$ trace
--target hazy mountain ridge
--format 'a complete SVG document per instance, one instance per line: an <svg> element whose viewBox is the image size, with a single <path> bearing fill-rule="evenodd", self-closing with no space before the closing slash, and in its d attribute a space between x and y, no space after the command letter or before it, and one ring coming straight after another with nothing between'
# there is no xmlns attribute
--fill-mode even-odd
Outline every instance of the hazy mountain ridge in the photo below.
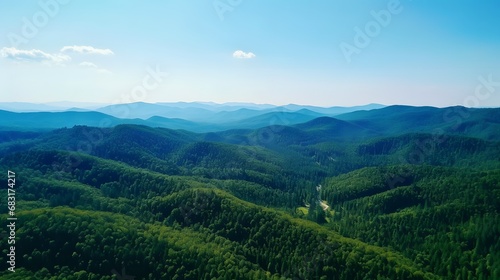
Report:
<svg viewBox="0 0 500 280"><path fill-rule="evenodd" d="M296 111L291 111L285 106L260 109L234 107L235 111L225 111L229 105L215 106L211 104L204 104L194 103L202 108L190 107L183 108L177 107L167 107L163 105L143 103L110 105L99 109L109 114L94 111L41 112L17 113L6 111L0 111L0 129L5 130L12 128L28 130L51 129L81 125L111 127L120 124L135 124L176 129L181 129L196 132L216 132L235 129L255 129L278 125L291 126L304 123L300 128L305 129L308 122L321 117L328 117L347 122L352 131L346 131L347 135L352 132L355 138L395 135L415 132L452 134L476 137L492 140L497 139L500 135L500 108L490 108L480 109L455 106L443 108L430 107L392 106L369 110L359 110L347 113L335 115L321 113L313 110L318 107L291 105L288 106ZM341 110L353 110L361 108L379 106L374 104L359 107L345 108ZM178 106L191 106L191 103L182 103ZM225 108L221 112L216 108ZM107 114L122 116L121 118ZM166 117L160 115L171 115Z"/></svg>
<svg viewBox="0 0 500 280"><path fill-rule="evenodd" d="M320 108L322 107L293 105L277 106L266 104L236 103L227 103L223 104L194 102L160 103L151 103L139 102L127 104L108 105L103 107L95 108L96 104L62 102L49 104L19 103L0 103L0 118L0 128L5 129L9 127L31 129L52 129L77 125L83 125L109 127L121 124L140 124L155 127L162 127L176 129L181 129L200 132L218 131L239 128L248 128L253 129L270 125L291 125L307 121L319 116L333 115L337 113L356 110L360 108L377 108L384 105L370 104L365 106ZM20 115L12 115L8 113L17 113Z"/></svg>

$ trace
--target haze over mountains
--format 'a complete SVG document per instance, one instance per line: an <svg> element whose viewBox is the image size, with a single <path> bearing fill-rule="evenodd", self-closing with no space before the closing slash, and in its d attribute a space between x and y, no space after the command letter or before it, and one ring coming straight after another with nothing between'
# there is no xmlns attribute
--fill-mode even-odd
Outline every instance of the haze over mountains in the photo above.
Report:
<svg viewBox="0 0 500 280"><path fill-rule="evenodd" d="M262 110L267 109L297 111L301 109L308 109L322 113L330 113L335 114L349 112L357 110L381 108L385 105L377 104L371 104L360 106L344 107L340 106L328 107L323 107L291 104L282 106L267 104L244 103L232 102L225 103L203 102L165 102L151 103L139 102L109 105L111 104L87 102L78 102L62 101L60 102L37 103L21 102L0 102L0 109L15 112L27 112L50 111L54 112L71 110L76 109L114 112L121 110L113 108L129 107L137 111L133 114L144 114L152 108L155 108L163 114L168 114L168 109L179 108L196 108L214 112L229 111L234 111L240 109Z"/></svg>
<svg viewBox="0 0 500 280"><path fill-rule="evenodd" d="M371 104L363 106L349 107L335 107L325 108L310 106L289 105L283 106L275 106L267 104L235 103L220 104L195 102L161 103L152 104L143 102L103 106L95 108L96 104L88 103L74 103L62 102L47 104L17 103L0 103L0 114L3 118L0 122L0 127L12 127L31 129L49 129L61 127L70 127L74 125L84 125L110 127L119 124L141 124L156 127L162 127L176 129L182 129L199 132L214 131L237 128L256 128L268 125L286 125L304 122L323 116L332 116L357 110L366 110L385 107L379 104ZM10 121L16 119L15 124Z"/></svg>
<svg viewBox="0 0 500 280"><path fill-rule="evenodd" d="M353 135L357 138L393 135L415 132L442 133L476 136L486 139L496 139L500 134L500 109L496 108L475 109L457 106L444 108L404 106L399 105L385 106L379 104L351 107L333 107L325 108L310 106L291 105L281 106L233 103L224 104L208 103L160 103L152 104L139 102L128 104L109 105L91 110L81 110L59 107L61 111L54 111L54 107L42 107L38 112L25 112L34 109L37 104L19 103L0 103L0 108L11 108L11 110L0 110L0 129L7 130L12 128L22 130L47 130L78 125L102 127L111 127L121 124L133 124L174 129L181 129L198 133L213 132L236 129L257 129L270 126L289 126L294 129L305 130L311 139L322 139L317 131L329 131L324 137Z"/></svg>

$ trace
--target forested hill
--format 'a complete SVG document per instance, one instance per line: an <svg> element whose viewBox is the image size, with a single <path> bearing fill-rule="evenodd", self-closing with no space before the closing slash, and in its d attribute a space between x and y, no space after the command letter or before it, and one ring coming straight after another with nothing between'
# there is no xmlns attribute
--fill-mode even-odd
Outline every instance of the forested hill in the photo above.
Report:
<svg viewBox="0 0 500 280"><path fill-rule="evenodd" d="M48 278L55 276L60 278L111 279L111 270L125 268L127 273L142 279L176 279L180 277L190 279L276 279L298 277L302 279L360 279L378 277L416 279L434 279L433 273L422 271L410 260L393 251L349 239L309 221L293 218L288 214L242 201L218 189L225 184L231 186L234 182L201 179L185 176L169 176L133 168L127 165L80 154L38 151L22 153L2 159L0 165L16 170L19 197L18 221L20 225L19 240L24 241L17 252L21 257L17 266L22 277ZM80 162L77 167L60 170L52 168L58 164L64 164L68 158L78 158ZM8 273L4 273L5 279L10 279Z"/></svg>
<svg viewBox="0 0 500 280"><path fill-rule="evenodd" d="M396 105L374 110L364 111L356 111L337 116L335 118L348 121L377 130L381 133L388 134L398 134L414 132L422 132L451 134L463 136L477 137L489 140L496 140L500 139L500 108L469 108L458 106L442 108L428 107L420 107Z"/></svg>
<svg viewBox="0 0 500 280"><path fill-rule="evenodd" d="M416 262L443 277L451 279L498 279L500 275L500 202L500 169L477 171L459 168L428 166L398 166L365 168L327 180L325 184L323 198L330 203L335 213L329 226L340 233L376 245L393 248Z"/></svg>
<svg viewBox="0 0 500 280"><path fill-rule="evenodd" d="M122 104L96 111L28 112L14 112L0 110L0 131L46 131L66 127L70 128L78 125L98 127L112 127L122 124L131 124L184 130L201 133L218 132L234 129L264 129L269 131L269 127L295 127L311 134L309 141L326 140L325 136L334 137L336 141L352 141L377 136L387 137L410 133L441 133L480 138L493 141L500 139L500 108L467 108L459 106L442 108L405 106L397 105L368 110L360 110L371 106L364 106L355 111L356 107L346 109L299 106L288 106L257 109L253 107L172 107L159 104L135 103L131 104ZM323 133L315 133L320 129Z"/></svg>
<svg viewBox="0 0 500 280"><path fill-rule="evenodd" d="M99 127L82 125L46 131L10 128L0 131L0 169L16 173L16 273L7 271L8 263L3 262L0 279L119 279L125 273L138 279L500 279L500 219L500 140L496 129L495 109L465 110L461 107L452 107L448 117L469 116L452 122L442 120L443 109L426 107L388 107L333 116L316 117L316 113L301 111L302 116L315 117L303 123L275 124L263 127L199 133L133 124ZM8 254L8 244L4 241L1 253ZM7 200L0 200L0 207L7 209ZM263 119L253 116L255 122Z"/></svg>

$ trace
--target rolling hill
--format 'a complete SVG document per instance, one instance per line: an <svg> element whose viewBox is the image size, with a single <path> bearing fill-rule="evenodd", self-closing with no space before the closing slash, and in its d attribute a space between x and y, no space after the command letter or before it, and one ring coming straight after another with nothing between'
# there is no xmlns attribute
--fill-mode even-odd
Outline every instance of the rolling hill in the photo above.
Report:
<svg viewBox="0 0 500 280"><path fill-rule="evenodd" d="M500 277L499 249L500 175L500 139L496 134L498 109L477 109L392 106L376 110L355 112L334 117L318 115L312 108L289 112L261 112L270 108L239 109L245 114L261 111L260 115L240 119L223 130L225 123L217 123L217 130L208 130L210 124L160 117L126 120L96 112L16 113L2 111L5 129L0 132L0 169L16 172L16 197L17 235L23 243L17 247L16 274L6 271L7 263L2 264L1 279L115 279L119 270L138 279L495 279ZM102 118L114 121L102 127ZM7 200L0 200L0 207L7 208ZM189 131L189 126L205 132ZM168 125L186 129L163 128Z"/></svg>
<svg viewBox="0 0 500 280"><path fill-rule="evenodd" d="M18 269L24 277L46 278L55 275L69 277L109 277L112 271L125 267L130 275L146 279L170 278L181 275L186 278L207 279L213 278L262 279L279 279L283 277L357 279L359 275L404 277L408 279L436 279L432 273L420 272L411 261L392 251L343 237L314 223L295 218L285 213L246 202L206 184L197 183L196 178L167 176L135 169L122 164L89 156L81 156L80 164L60 172L42 165L64 163L65 158L76 154L56 152L28 152L1 159L0 165L13 167L23 176L20 180L20 200L18 212L20 228L19 235L25 243L19 249L18 254L30 256L22 259ZM361 252L352 256L352 251ZM132 209L143 209L140 213Z"/></svg>
<svg viewBox="0 0 500 280"><path fill-rule="evenodd" d="M467 108L458 106L443 108L402 106L398 105L367 111L358 111L336 116L336 118L352 122L364 127L376 130L384 134L390 134L394 135L413 132L442 133L474 137L479 137L485 139L492 140L500 138L500 108L487 108L481 109Z"/></svg>
<svg viewBox="0 0 500 280"><path fill-rule="evenodd" d="M5 130L9 129L24 130L43 130L54 129L64 127L71 127L77 125L85 125L99 127L111 127L116 125L125 123L134 124L143 124L143 120L133 119L127 119L127 120L115 118L111 116L97 112L74 112L70 111L66 112L35 112L17 113L0 110L0 129L2 126Z"/></svg>

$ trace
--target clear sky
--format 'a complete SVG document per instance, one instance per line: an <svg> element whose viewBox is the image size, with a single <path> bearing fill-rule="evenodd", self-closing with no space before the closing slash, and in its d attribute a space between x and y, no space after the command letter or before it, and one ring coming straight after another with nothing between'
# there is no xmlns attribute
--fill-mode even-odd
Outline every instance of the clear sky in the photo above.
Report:
<svg viewBox="0 0 500 280"><path fill-rule="evenodd" d="M199 101L268 103L280 105L289 103L326 106L347 106L374 103L443 106L456 105L500 107L500 2L495 0L474 1L412 1L408 0L360 1L270 1L266 0L148 1L93 1L67 0L7 1L0 1L0 102L40 102L71 101L117 103L140 101L149 102Z"/></svg>

